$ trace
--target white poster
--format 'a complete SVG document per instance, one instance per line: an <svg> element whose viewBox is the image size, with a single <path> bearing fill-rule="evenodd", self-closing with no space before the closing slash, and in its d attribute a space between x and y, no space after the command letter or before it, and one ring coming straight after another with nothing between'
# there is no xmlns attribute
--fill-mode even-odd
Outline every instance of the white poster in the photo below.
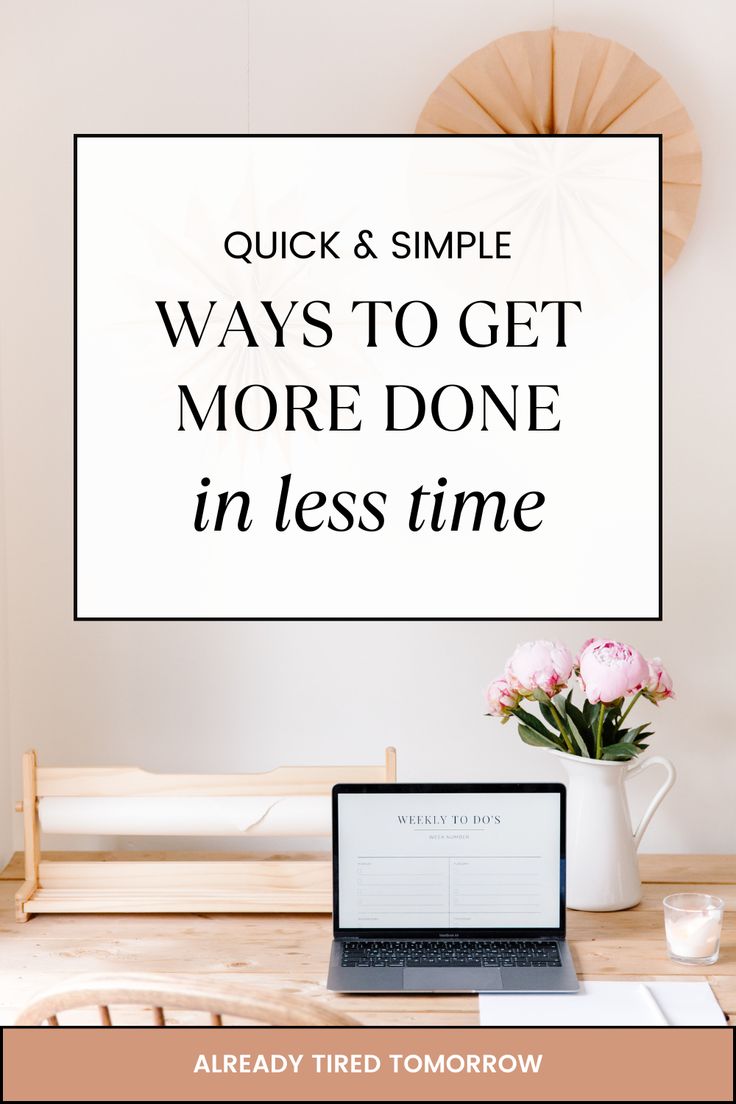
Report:
<svg viewBox="0 0 736 1104"><path fill-rule="evenodd" d="M657 618L660 614L660 321L659 141L658 137L82 137L77 138L76 617L84 618Z"/></svg>

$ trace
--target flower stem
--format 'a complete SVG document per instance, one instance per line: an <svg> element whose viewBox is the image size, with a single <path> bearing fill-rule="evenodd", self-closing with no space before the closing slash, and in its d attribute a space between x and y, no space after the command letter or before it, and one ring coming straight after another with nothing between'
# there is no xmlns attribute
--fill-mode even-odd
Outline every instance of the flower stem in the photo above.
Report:
<svg viewBox="0 0 736 1104"><path fill-rule="evenodd" d="M554 704L550 700L550 708L553 714L555 721L569 752L572 754L576 754L571 741L563 725L562 720L558 711Z"/></svg>
<svg viewBox="0 0 736 1104"><path fill-rule="evenodd" d="M599 702L599 711L598 724L596 734L596 759L602 759L602 737L603 725L605 717L605 708L603 702Z"/></svg>
<svg viewBox="0 0 736 1104"><path fill-rule="evenodd" d="M644 687L634 695L626 709L621 715L618 722L619 729L623 723L623 722L637 701L644 691Z"/></svg>

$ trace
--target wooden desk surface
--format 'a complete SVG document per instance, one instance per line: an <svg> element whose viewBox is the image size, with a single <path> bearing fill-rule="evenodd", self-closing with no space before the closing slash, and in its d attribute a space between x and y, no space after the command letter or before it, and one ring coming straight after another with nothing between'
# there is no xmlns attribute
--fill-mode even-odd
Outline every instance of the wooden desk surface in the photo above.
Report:
<svg viewBox="0 0 736 1104"><path fill-rule="evenodd" d="M21 925L14 921L13 896L22 879L22 856L16 854L0 877L0 1024L11 1024L19 1010L38 992L66 975L102 971L147 971L162 973L219 975L234 983L303 995L327 1002L369 1025L473 1025L478 1023L478 997L449 995L342 995L327 993L324 987L331 940L330 916L200 914L142 915L40 915ZM578 973L584 979L628 979L707 978L730 1021L736 1023L736 856L642 855L641 866L645 897L635 909L612 913L568 912L568 935ZM705 972L671 962L666 955L661 902L666 894L686 889L715 893L724 899L727 908L720 960ZM161 853L128 853L107 858L162 858ZM74 1022L97 1022L94 1011L81 1014ZM50 852L49 858L88 857ZM171 1022L185 1022L184 1017L171 1017ZM232 854L199 856L233 858Z"/></svg>

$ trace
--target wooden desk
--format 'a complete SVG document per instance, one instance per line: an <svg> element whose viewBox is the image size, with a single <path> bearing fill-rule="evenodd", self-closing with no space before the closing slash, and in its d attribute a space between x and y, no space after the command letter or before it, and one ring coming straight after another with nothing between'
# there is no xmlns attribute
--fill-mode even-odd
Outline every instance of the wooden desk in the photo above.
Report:
<svg viewBox="0 0 736 1104"><path fill-rule="evenodd" d="M327 993L324 988L331 938L330 916L200 914L162 915L40 915L21 925L14 921L13 894L22 880L22 856L16 855L0 877L0 1023L11 1024L19 1010L38 992L64 976L85 971L150 971L158 973L202 974L289 993L298 993L330 1003L368 1025L473 1025L478 1023L478 997L446 995L340 995ZM736 1023L736 856L643 855L641 859L644 899L635 909L613 913L568 912L568 934L579 976L590 979L626 979L707 978L730 1021ZM666 956L661 901L667 893L688 889L715 893L725 899L727 912L720 961L702 974L697 968L676 965ZM98 1023L94 1010L82 1013L74 1022ZM52 853L53 858L85 857ZM171 1017L172 1022L185 1022L184 1017ZM117 856L131 861L134 853ZM149 852L140 857L163 858Z"/></svg>

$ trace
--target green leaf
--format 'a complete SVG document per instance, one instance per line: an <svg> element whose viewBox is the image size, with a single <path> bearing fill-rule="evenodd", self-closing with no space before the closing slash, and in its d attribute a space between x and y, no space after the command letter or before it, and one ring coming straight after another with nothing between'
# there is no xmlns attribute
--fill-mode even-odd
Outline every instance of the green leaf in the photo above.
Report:
<svg viewBox="0 0 736 1104"><path fill-rule="evenodd" d="M597 757L599 725L600 727L600 737L601 759L603 750L608 744L612 745L617 742L616 730L613 726L612 718L606 714L607 707L605 703L599 702L593 705L590 725L593 737L593 757Z"/></svg>
<svg viewBox="0 0 736 1104"><path fill-rule="evenodd" d="M571 714L567 714L566 721L567 727L574 742L579 749L582 756L590 758L590 753L585 740L578 728Z"/></svg>
<svg viewBox="0 0 736 1104"><path fill-rule="evenodd" d="M549 704L550 703L539 703L540 712L550 726L557 731L557 727L553 711Z"/></svg>
<svg viewBox="0 0 736 1104"><path fill-rule="evenodd" d="M547 737L557 737L557 732L554 728L551 734L544 723L536 716L520 707L515 710L515 715L518 720L534 730L541 735Z"/></svg>
<svg viewBox="0 0 736 1104"><path fill-rule="evenodd" d="M619 730L619 742L628 743L639 743L641 739L645 739L653 733L645 731L648 727L648 722L634 728Z"/></svg>
<svg viewBox="0 0 736 1104"><path fill-rule="evenodd" d="M583 704L583 713L586 724L590 727L592 726L593 717L597 707L591 703L586 699Z"/></svg>
<svg viewBox="0 0 736 1104"><path fill-rule="evenodd" d="M566 716L566 710L567 700L564 694L560 693L553 698L554 704L564 719Z"/></svg>
<svg viewBox="0 0 736 1104"><path fill-rule="evenodd" d="M603 752L602 757L605 760L627 760L635 758L641 751L636 745L620 742L606 747Z"/></svg>
<svg viewBox="0 0 736 1104"><path fill-rule="evenodd" d="M544 705L540 703L540 711L550 725L554 727L556 736L561 724L569 740L563 740L564 749L570 753L571 748L577 748L576 753L589 758L585 743L574 730L567 713L567 708L572 694L571 690L566 699L563 694L558 694L553 700L553 704ZM558 713L555 717L555 708Z"/></svg>
<svg viewBox="0 0 736 1104"><path fill-rule="evenodd" d="M589 725L585 718L584 711L581 711L575 704L568 700L567 705L567 715L568 723L574 723L578 732L585 742L589 755L592 755L594 751L594 737Z"/></svg>
<svg viewBox="0 0 736 1104"><path fill-rule="evenodd" d="M532 691L531 698L536 701L540 703L549 703L549 697L542 689L537 688Z"/></svg>
<svg viewBox="0 0 736 1104"><path fill-rule="evenodd" d="M602 705L606 712L603 726L602 739L603 748L604 747L620 742L620 729L618 728L619 714L617 710L607 705Z"/></svg>
<svg viewBox="0 0 736 1104"><path fill-rule="evenodd" d="M523 724L519 724L518 732L521 738L526 744L533 746L551 748L557 750L564 750L560 742L543 735Z"/></svg>

